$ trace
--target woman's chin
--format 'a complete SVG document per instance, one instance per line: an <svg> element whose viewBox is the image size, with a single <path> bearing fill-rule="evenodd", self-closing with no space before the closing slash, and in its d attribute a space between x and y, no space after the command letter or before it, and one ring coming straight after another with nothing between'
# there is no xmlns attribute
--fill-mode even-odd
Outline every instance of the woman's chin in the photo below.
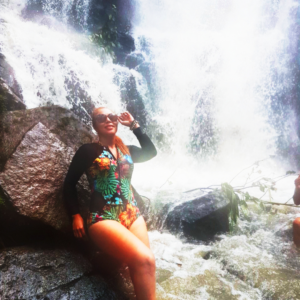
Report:
<svg viewBox="0 0 300 300"><path fill-rule="evenodd" d="M111 129L109 129L102 132L102 135L111 136L116 134L116 130L113 128Z"/></svg>

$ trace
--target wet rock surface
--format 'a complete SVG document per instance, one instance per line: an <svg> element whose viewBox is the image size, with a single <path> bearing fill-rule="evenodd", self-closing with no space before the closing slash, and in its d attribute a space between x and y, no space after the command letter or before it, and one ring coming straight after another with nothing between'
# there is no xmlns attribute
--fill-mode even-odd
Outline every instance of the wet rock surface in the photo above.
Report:
<svg viewBox="0 0 300 300"><path fill-rule="evenodd" d="M70 229L70 222L63 203L62 192L63 182L71 160L74 154L74 151L61 142L56 135L50 132L42 123L37 123L25 136L21 143L6 164L2 173L0 173L0 184L7 194L16 211L21 215L26 216L34 220L38 220L58 230L66 231ZM89 192L87 180L84 175L78 184L79 189L79 199L87 202L89 197ZM83 202L82 207L88 207ZM86 212L81 212L84 217Z"/></svg>
<svg viewBox="0 0 300 300"><path fill-rule="evenodd" d="M91 274L92 268L91 264L80 254L64 249L36 249L29 247L16 247L18 248L7 249L0 252L0 298L4 300L19 299L46 299L50 300L65 299L84 299L88 300L105 299L126 299L120 292L115 292L101 276Z"/></svg>
<svg viewBox="0 0 300 300"><path fill-rule="evenodd" d="M17 81L15 77L15 72L11 66L7 61L5 57L1 52L0 54L0 78L1 78L3 82L5 82L13 94L17 97L23 102L23 100L22 89L20 85Z"/></svg>
<svg viewBox="0 0 300 300"><path fill-rule="evenodd" d="M5 81L0 78L0 98L2 109L5 111L9 111L26 109L26 105L23 102L12 90Z"/></svg>
<svg viewBox="0 0 300 300"><path fill-rule="evenodd" d="M26 109L26 106L23 100L22 90L20 86L15 77L15 73L13 69L7 61L4 55L0 53L0 113L7 111L19 110Z"/></svg>
<svg viewBox="0 0 300 300"><path fill-rule="evenodd" d="M38 123L40 122L48 128L51 133L56 134L61 141L67 146L72 148L74 151L83 144L92 142L95 137L90 128L86 126L71 112L69 110L59 106L50 106L46 107L42 107L33 109L9 112L4 115L0 129L0 172L7 160L14 152L19 144L20 144L26 133Z"/></svg>
<svg viewBox="0 0 300 300"><path fill-rule="evenodd" d="M229 231L229 222L228 218L229 210L228 202L219 192L211 192L211 193L183 203L169 210L165 223L166 228L173 232L181 232L188 238L195 238L201 240L211 240L218 233Z"/></svg>

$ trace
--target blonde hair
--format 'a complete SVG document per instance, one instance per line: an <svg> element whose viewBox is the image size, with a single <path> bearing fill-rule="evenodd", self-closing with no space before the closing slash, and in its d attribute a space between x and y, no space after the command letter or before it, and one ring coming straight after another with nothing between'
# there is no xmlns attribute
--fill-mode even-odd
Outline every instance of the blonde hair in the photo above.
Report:
<svg viewBox="0 0 300 300"><path fill-rule="evenodd" d="M116 147L118 147L123 154L127 154L130 155L129 149L128 148L123 142L121 138L116 135L115 135L114 139L114 143ZM92 113L92 125L96 132L96 114L97 110L101 109L105 109L107 107L97 107L99 108L95 108Z"/></svg>

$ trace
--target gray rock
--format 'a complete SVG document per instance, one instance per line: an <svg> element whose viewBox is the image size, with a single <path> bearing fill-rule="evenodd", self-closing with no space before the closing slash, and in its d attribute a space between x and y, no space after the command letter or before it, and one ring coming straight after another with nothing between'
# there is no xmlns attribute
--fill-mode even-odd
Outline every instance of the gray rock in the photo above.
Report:
<svg viewBox="0 0 300 300"><path fill-rule="evenodd" d="M1 113L8 111L19 110L26 109L26 105L23 102L12 90L5 81L0 78L0 100L2 108L1 109Z"/></svg>
<svg viewBox="0 0 300 300"><path fill-rule="evenodd" d="M15 77L15 73L13 69L10 65L6 60L4 55L0 53L0 77L8 86L11 91L22 101L23 101L22 91L21 87L17 81Z"/></svg>
<svg viewBox="0 0 300 300"><path fill-rule="evenodd" d="M125 62L125 64L129 69L133 69L135 68L139 65L145 61L145 60L144 56L140 53L129 53L131 54L127 55Z"/></svg>
<svg viewBox="0 0 300 300"><path fill-rule="evenodd" d="M36 249L29 247L19 247L5 250L0 253L0 299L6 300L19 299L33 300L38 299L46 299L51 300L64 299L69 300L84 299L88 300L105 299L124 299L124 297L111 289L101 276L90 275L92 268L91 264L80 254L63 249L50 250L48 249Z"/></svg>
<svg viewBox="0 0 300 300"><path fill-rule="evenodd" d="M164 225L172 232L182 232L186 237L190 237L202 240L209 240L213 238L215 234L228 231L229 229L229 221L228 217L229 213L229 202L218 192L212 192L204 196L201 196L189 201L183 203L175 207L169 211Z"/></svg>
<svg viewBox="0 0 300 300"><path fill-rule="evenodd" d="M52 133L42 124L38 122L25 136L21 143L6 164L4 170L0 175L0 183L2 187L8 195L10 201L15 209L20 215L29 217L30 219L37 220L51 226L57 230L65 231L69 231L71 227L69 219L63 204L62 193L62 189L63 183L70 161L74 154L73 150L60 141L56 135ZM88 184L86 178L82 177L78 184L79 190L79 198L88 201L89 197L89 193ZM88 205L83 202L82 207L86 210ZM82 215L86 216L87 211L81 211Z"/></svg>
<svg viewBox="0 0 300 300"><path fill-rule="evenodd" d="M59 106L50 106L46 107L42 107L26 110L9 112L4 115L0 129L0 172L7 160L13 153L24 137L25 134L38 123L40 122L48 128L50 132L56 134L61 141L67 146L72 148L75 151L83 144L92 142L96 137L88 126L85 125L69 110Z"/></svg>

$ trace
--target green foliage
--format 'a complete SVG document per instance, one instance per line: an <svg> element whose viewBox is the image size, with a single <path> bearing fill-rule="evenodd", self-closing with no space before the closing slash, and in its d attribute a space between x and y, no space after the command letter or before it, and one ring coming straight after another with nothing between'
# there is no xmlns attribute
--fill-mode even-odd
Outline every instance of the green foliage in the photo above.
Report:
<svg viewBox="0 0 300 300"><path fill-rule="evenodd" d="M124 196L127 200L130 200L132 197L132 192L130 188L130 181L126 178L122 178L121 181L121 190Z"/></svg>
<svg viewBox="0 0 300 300"><path fill-rule="evenodd" d="M111 166L110 170L109 171L105 170L104 172L104 176L97 176L96 183L97 190L101 191L104 195L108 196L109 195L113 195L113 193L114 193L118 183L118 181L115 176L115 172L116 166Z"/></svg>
<svg viewBox="0 0 300 300"><path fill-rule="evenodd" d="M240 212L241 210L245 216L248 212L248 206L247 202L251 202L257 204L261 210L265 210L265 206L264 201L256 197L252 196L247 192L242 191L243 188L239 189L234 187L227 183L223 183L221 186L221 192L225 198L229 201L229 220L230 230L232 231L237 223L240 216ZM267 192L269 195L269 199L272 200L271 190L275 190L274 185L275 184L272 180L264 177L261 181L257 182L254 186L259 187L260 191L264 192L263 197ZM265 182L271 182L271 185L269 185Z"/></svg>
<svg viewBox="0 0 300 300"><path fill-rule="evenodd" d="M290 170L291 171L287 171L286 174L287 175L297 174L296 173L296 171Z"/></svg>
<svg viewBox="0 0 300 300"><path fill-rule="evenodd" d="M116 5L112 4L111 5L108 9L107 12L108 19L104 25L98 32L91 35L90 37L91 41L97 44L102 48L103 48L106 53L109 54L115 59L115 50L122 47L120 43L118 41L117 20L117 9Z"/></svg>
<svg viewBox="0 0 300 300"><path fill-rule="evenodd" d="M241 205L241 201L237 193L236 194L232 186L227 183L223 183L222 185L221 183L221 191L223 195L229 202L229 220L230 230L232 230L235 224L236 224L239 217L239 206Z"/></svg>

